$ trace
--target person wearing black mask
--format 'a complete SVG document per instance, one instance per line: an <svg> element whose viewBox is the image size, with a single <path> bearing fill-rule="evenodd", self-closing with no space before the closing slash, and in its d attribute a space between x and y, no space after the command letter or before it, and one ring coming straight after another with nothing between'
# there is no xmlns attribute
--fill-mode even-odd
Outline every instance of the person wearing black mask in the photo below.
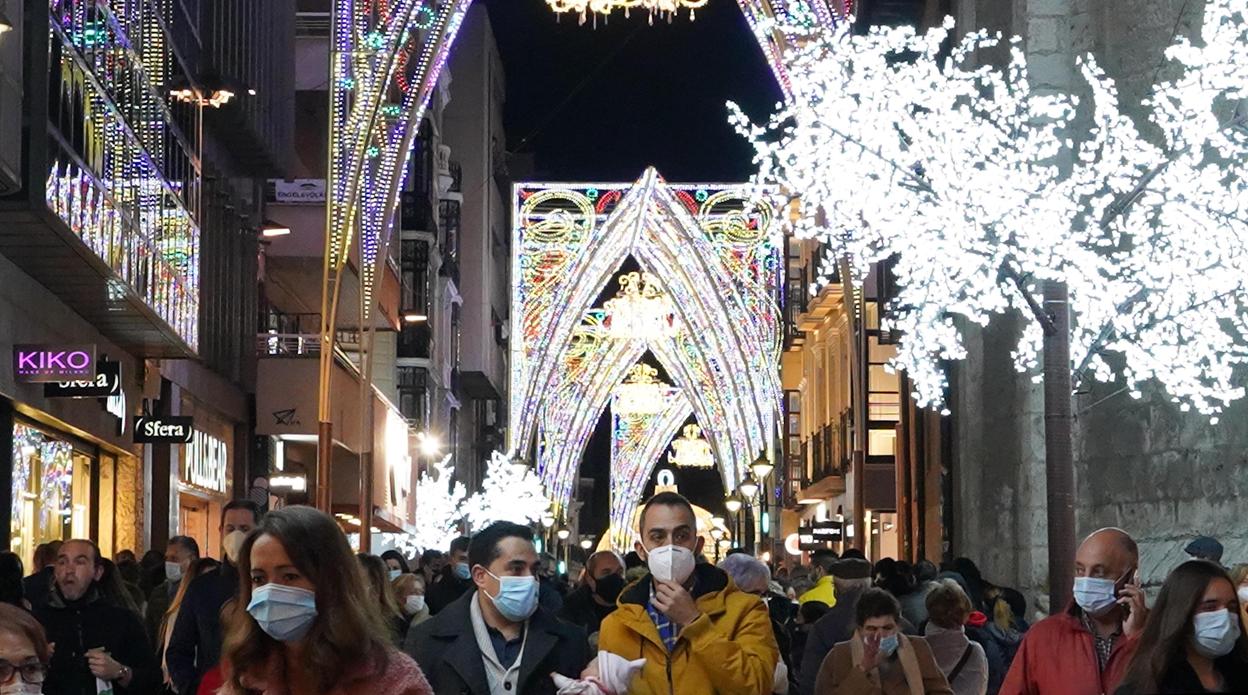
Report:
<svg viewBox="0 0 1248 695"><path fill-rule="evenodd" d="M622 559L615 551L604 550L592 554L586 562L582 585L567 597L559 614L560 618L570 623L583 627L593 642L604 618L617 608L616 601L625 584L624 577L624 564Z"/></svg>

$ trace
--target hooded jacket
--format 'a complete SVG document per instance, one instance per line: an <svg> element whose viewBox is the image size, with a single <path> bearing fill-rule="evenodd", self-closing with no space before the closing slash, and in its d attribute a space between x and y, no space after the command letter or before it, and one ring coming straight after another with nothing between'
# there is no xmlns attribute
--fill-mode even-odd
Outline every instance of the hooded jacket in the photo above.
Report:
<svg viewBox="0 0 1248 695"><path fill-rule="evenodd" d="M82 599L68 602L55 588L49 592L47 600L35 606L34 613L46 632L48 640L56 645L43 688L44 692L59 695L96 695L96 678L88 669L86 651L102 647L121 665L131 667L132 677L129 687L115 686L115 693L154 693L161 683L159 668L141 621L135 614L104 599L96 587L92 586Z"/></svg>
<svg viewBox="0 0 1248 695"><path fill-rule="evenodd" d="M757 596L740 591L723 571L705 563L695 566L693 596L701 615L680 632L675 648L669 653L645 607L651 595L652 577L648 575L626 587L618 600L618 609L603 620L599 636L599 648L629 659L646 658L648 662L629 688L630 695L767 695L771 693L779 654L767 608Z"/></svg>
<svg viewBox="0 0 1248 695"><path fill-rule="evenodd" d="M1100 670L1093 636L1084 626L1075 606L1066 612L1051 616L1037 623L1026 633L1000 691L1000 695L1098 695L1113 693L1124 676L1136 649L1137 638L1125 634L1116 641L1104 671Z"/></svg>

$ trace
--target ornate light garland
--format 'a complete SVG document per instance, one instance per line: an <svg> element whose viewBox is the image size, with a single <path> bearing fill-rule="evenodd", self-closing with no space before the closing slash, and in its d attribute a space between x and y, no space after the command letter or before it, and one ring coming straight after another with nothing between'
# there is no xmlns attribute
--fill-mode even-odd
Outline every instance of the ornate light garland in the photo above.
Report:
<svg viewBox="0 0 1248 695"><path fill-rule="evenodd" d="M778 251L771 230L771 205L754 201L746 188L720 185L668 185L651 169L635 184L517 185L515 218L511 415L512 448L527 452L537 431L539 468L556 501L564 500L586 439L604 404L604 393L614 388L633 364L618 359L650 350L678 386L684 389L721 462L725 486L735 486L760 448L766 448L774 435L779 409L779 324L775 298L779 283ZM605 310L597 311L599 326L588 333L583 322L589 307L626 257L631 256L651 275L664 278L663 291L671 297L673 334L649 340L615 338L601 323ZM593 357L569 361L572 354L588 348ZM622 342L632 347L617 349L612 345Z"/></svg>

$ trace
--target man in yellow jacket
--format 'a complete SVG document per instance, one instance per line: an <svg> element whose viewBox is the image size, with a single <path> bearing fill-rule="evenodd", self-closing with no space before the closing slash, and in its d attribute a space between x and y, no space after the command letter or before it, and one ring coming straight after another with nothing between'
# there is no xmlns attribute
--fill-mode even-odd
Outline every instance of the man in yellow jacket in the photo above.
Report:
<svg viewBox="0 0 1248 695"><path fill-rule="evenodd" d="M649 574L625 588L618 601L618 609L602 621L598 648L629 659L646 658L646 665L630 684L629 695L770 695L779 654L767 608L757 596L740 591L722 570L697 560L704 540L698 535L693 507L681 494L663 491L645 503L640 518L641 540L634 548L647 563Z"/></svg>

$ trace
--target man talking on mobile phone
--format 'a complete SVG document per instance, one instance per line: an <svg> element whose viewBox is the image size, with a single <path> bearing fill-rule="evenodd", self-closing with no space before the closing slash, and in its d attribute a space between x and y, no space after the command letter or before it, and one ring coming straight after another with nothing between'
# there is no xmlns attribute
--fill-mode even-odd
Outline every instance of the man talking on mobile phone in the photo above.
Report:
<svg viewBox="0 0 1248 695"><path fill-rule="evenodd" d="M1137 640L1147 620L1148 610L1138 578L1138 548L1133 539L1121 529L1108 528L1095 531L1083 541L1076 554L1074 600L1065 611L1040 621L1027 632L1000 691L1000 695L1097 695L1114 692L1123 677L1135 651Z"/></svg>

